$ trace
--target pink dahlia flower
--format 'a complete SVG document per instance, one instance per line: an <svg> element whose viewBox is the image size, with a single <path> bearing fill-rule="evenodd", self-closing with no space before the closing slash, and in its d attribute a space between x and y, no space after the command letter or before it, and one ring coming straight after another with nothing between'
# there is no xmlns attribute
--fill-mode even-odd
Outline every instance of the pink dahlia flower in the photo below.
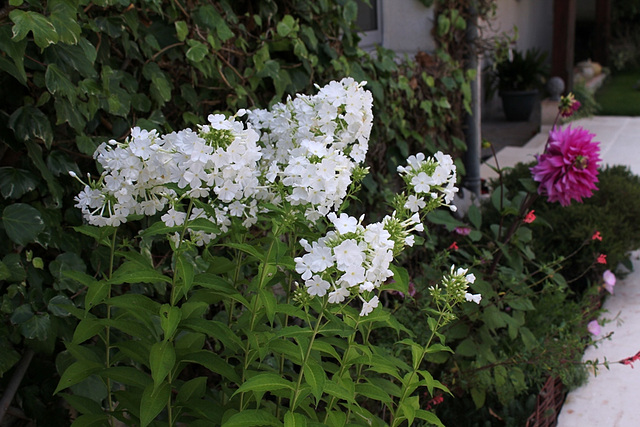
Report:
<svg viewBox="0 0 640 427"><path fill-rule="evenodd" d="M591 141L595 135L580 127L573 129L569 126L565 129L555 128L549 132L549 140L546 151L538 157L538 164L531 169L534 180L540 183L538 193L547 196L550 202L558 201L562 206L568 206L573 198L581 203L583 199L591 196L596 187L599 163L601 159L599 155L599 143Z"/></svg>

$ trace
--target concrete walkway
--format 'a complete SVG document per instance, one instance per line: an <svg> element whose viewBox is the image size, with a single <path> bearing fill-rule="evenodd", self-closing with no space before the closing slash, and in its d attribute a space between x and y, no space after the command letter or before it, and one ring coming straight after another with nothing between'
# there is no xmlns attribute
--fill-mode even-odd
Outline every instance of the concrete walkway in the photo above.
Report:
<svg viewBox="0 0 640 427"><path fill-rule="evenodd" d="M601 317L610 321L602 327L601 337L613 332L610 339L600 342L597 347L588 347L582 360L611 361L609 368L601 367L595 373L591 372L588 383L568 393L558 420L557 427L640 427L640 359L635 364L635 368L615 362L636 355L640 350L640 250L632 253L634 270L622 280L618 279L614 294L606 299L603 307L606 311ZM580 126L596 134L595 140L601 142L601 156L605 165L628 165L634 174L640 175L640 118L598 116L572 122L572 127ZM498 162L501 168L512 166L518 162L534 160L534 155L542 152L547 139L548 127L522 147L506 147L498 152ZM491 178L497 176L486 164L480 170L482 178ZM492 159L489 164L495 163Z"/></svg>

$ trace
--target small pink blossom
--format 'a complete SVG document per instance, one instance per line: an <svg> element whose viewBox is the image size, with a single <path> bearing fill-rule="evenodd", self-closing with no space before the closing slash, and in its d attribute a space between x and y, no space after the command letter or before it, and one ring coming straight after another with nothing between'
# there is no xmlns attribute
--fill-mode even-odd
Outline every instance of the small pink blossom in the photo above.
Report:
<svg viewBox="0 0 640 427"><path fill-rule="evenodd" d="M596 262L600 264L607 264L607 260L606 259L607 255L605 254L600 254L597 259Z"/></svg>
<svg viewBox="0 0 640 427"><path fill-rule="evenodd" d="M599 231L597 231L592 235L591 239L594 240L602 241L603 238L602 237Z"/></svg>
<svg viewBox="0 0 640 427"><path fill-rule="evenodd" d="M603 273L604 287L609 293L613 295L614 291L614 287L616 283L616 277L614 273L609 270L607 270Z"/></svg>
<svg viewBox="0 0 640 427"><path fill-rule="evenodd" d="M562 117L570 117L576 111L580 108L581 104L579 101L577 101L572 93L569 93L566 97L562 96L559 106L559 110Z"/></svg>
<svg viewBox="0 0 640 427"><path fill-rule="evenodd" d="M592 335L596 336L600 335L601 331L601 328L597 320L593 320L588 323L587 328L587 329Z"/></svg>
<svg viewBox="0 0 640 427"><path fill-rule="evenodd" d="M531 168L534 180L540 183L537 193L547 196L549 202L557 201L563 206L568 206L573 198L580 203L583 198L591 196L596 187L600 159L599 154L599 143L591 141L595 135L580 127L573 128L569 126L565 129L555 128L550 131L548 145L544 153L538 157L538 164Z"/></svg>
<svg viewBox="0 0 640 427"><path fill-rule="evenodd" d="M464 236L466 236L470 234L471 230L471 228L467 227L456 227L454 231L458 234Z"/></svg>
<svg viewBox="0 0 640 427"><path fill-rule="evenodd" d="M457 244L458 243L454 241L448 248L448 250L452 250L455 251L459 250L459 248Z"/></svg>

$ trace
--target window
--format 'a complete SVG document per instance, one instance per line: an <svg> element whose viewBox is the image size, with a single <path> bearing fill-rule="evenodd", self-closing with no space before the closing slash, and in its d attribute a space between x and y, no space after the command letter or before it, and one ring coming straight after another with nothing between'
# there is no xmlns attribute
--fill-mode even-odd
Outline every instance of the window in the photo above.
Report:
<svg viewBox="0 0 640 427"><path fill-rule="evenodd" d="M360 29L362 34L362 39L360 43L360 47L365 48L374 46L377 44L382 44L382 29L381 8L380 6L381 0L356 0L358 7L358 14L356 24Z"/></svg>

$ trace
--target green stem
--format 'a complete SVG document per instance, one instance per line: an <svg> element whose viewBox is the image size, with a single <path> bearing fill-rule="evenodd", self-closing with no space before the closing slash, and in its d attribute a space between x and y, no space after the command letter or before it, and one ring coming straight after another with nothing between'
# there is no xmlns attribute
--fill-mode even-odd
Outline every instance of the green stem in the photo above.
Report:
<svg viewBox="0 0 640 427"><path fill-rule="evenodd" d="M260 298L259 292L264 286L267 280L267 266L270 255L273 250L275 243L275 241L278 237L277 228L274 232L274 237L266 253L266 255L262 264L262 269L257 286L258 294L255 295L252 309L251 318L247 335L251 334L253 332L258 315L258 306ZM241 380L241 384L245 382L246 378L245 375L250 363L250 359L251 343L247 336L244 358L243 369ZM243 391L240 395L240 408L246 409L244 399L245 394Z"/></svg>
<svg viewBox="0 0 640 427"><path fill-rule="evenodd" d="M300 395L302 381L306 365L310 355L313 344L315 339L318 334L324 314L328 301L325 297L323 304L322 309L315 324L312 336L307 348L304 358L301 365L299 374L295 389L292 392L290 411L294 412L298 405L298 399Z"/></svg>
<svg viewBox="0 0 640 427"><path fill-rule="evenodd" d="M110 329L109 322L111 318L111 304L107 304L107 325L105 329L105 337L106 359L105 363L107 370L110 366ZM109 270L108 277L110 281L114 272L115 249L116 245L117 227L113 233L112 240L111 238L110 253ZM112 415L114 411L114 406L111 389L111 379L107 377L106 381L108 405L110 414L109 421L110 426L114 426L114 419ZM111 282L109 285L107 299L111 299Z"/></svg>
<svg viewBox="0 0 640 427"><path fill-rule="evenodd" d="M358 317L354 326L354 333L348 337L348 344L344 354L348 355L352 346L355 341L355 335L361 318ZM329 414L337 400L336 396L332 396L330 401L326 408L325 417L323 423L327 424ZM345 371L350 367L345 364L343 359L340 364L340 368L339 372L336 376L336 378L341 378Z"/></svg>
<svg viewBox="0 0 640 427"><path fill-rule="evenodd" d="M424 347L421 355L414 367L409 377L407 382L403 382L403 390L397 406L399 408L403 402L413 390L410 386L418 372L420 366L436 334L436 332L440 327L444 314L440 309L440 315L436 323L436 325L429 338L427 343ZM397 415L393 417L392 427L399 426L406 417Z"/></svg>

